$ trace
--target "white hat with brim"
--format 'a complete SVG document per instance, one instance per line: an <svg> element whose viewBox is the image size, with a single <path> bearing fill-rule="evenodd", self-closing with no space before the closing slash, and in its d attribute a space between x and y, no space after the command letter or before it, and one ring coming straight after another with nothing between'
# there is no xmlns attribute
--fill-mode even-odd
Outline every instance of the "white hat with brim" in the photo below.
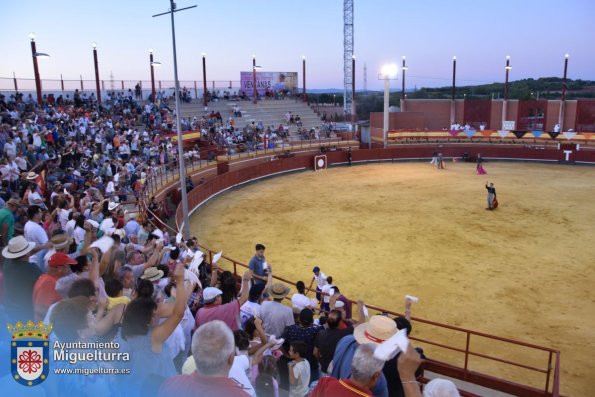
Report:
<svg viewBox="0 0 595 397"><path fill-rule="evenodd" d="M223 294L223 293L220 289L213 287L208 287L203 290L203 299L205 304L212 303L215 299L218 296Z"/></svg>
<svg viewBox="0 0 595 397"><path fill-rule="evenodd" d="M35 180L38 176L38 174L34 172L29 172L26 177L27 180Z"/></svg>
<svg viewBox="0 0 595 397"><path fill-rule="evenodd" d="M368 322L358 325L354 330L353 334L356 341L361 344L368 343L372 343L378 345L393 336L398 330L395 322L387 316L377 315L371 317Z"/></svg>
<svg viewBox="0 0 595 397"><path fill-rule="evenodd" d="M111 202L108 205L108 209L109 211L113 211L115 209L119 206L119 203Z"/></svg>
<svg viewBox="0 0 595 397"><path fill-rule="evenodd" d="M2 255L6 258L10 259L15 258L19 258L29 253L36 245L34 242L28 242L24 236L16 236L9 241L7 246L2 250Z"/></svg>
<svg viewBox="0 0 595 397"><path fill-rule="evenodd" d="M151 281L157 281L161 279L163 277L164 273L163 271L158 269L155 267L151 267L146 269L141 277L141 279L143 279Z"/></svg>

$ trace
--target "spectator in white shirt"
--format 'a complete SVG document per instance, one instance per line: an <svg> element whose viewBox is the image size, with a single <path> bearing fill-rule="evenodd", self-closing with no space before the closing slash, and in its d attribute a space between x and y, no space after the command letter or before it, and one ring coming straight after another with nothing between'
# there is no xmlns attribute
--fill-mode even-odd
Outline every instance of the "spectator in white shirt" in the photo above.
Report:
<svg viewBox="0 0 595 397"><path fill-rule="evenodd" d="M32 205L27 210L27 215L29 219L24 226L24 237L29 242L34 242L37 247L46 245L48 242L48 237L46 232L40 224L42 216L42 212L40 206ZM34 254L29 257L29 262L37 264L38 263L39 255L45 253L42 251Z"/></svg>
<svg viewBox="0 0 595 397"><path fill-rule="evenodd" d="M330 304L329 306L331 296L334 295L334 291L332 281L333 281L331 276L328 276L326 280L327 281L326 285L322 287L322 291L323 297L321 305L321 310L328 311L326 312L330 311Z"/></svg>
<svg viewBox="0 0 595 397"><path fill-rule="evenodd" d="M315 302L313 307L311 300L305 294L305 283L302 281L298 281L296 284L297 293L293 294L291 300L294 311L300 312L305 308L315 308L316 304Z"/></svg>
<svg viewBox="0 0 595 397"><path fill-rule="evenodd" d="M314 266L313 271L314 275L308 289L310 290L314 281L316 281L316 298L320 303L321 299L321 295L320 292L322 291L322 287L324 287L327 283L327 279L326 275L322 272L319 266Z"/></svg>

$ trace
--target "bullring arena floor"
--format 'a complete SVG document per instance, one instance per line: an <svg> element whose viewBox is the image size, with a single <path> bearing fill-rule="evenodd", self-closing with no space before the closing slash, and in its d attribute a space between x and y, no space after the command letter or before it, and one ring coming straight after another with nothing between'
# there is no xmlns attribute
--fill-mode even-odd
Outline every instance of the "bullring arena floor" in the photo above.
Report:
<svg viewBox="0 0 595 397"><path fill-rule="evenodd" d="M558 349L562 352L561 390L564 395L589 396L595 388L595 292L595 167L518 163L486 162L487 175L477 177L474 164L446 163L446 169L440 171L426 163L386 163L334 168L319 172L302 172L274 178L234 189L210 201L193 215L190 228L204 244L246 264L252 255L255 242L267 245L266 256L276 274L289 279L310 282L312 265L319 265L327 275L332 275L345 296L402 312L404 294L417 295L421 301L412 308L414 316ZM544 367L547 357L479 340L473 348L501 357ZM519 370L472 359L469 367L498 375L531 379L536 387L543 388L545 377L533 377ZM500 207L495 211L486 211L486 192L484 186L487 180L495 183ZM441 331L418 327L413 335L429 337L434 331L464 349L460 336L450 336ZM461 357L426 346L427 356L446 357L461 366Z"/></svg>

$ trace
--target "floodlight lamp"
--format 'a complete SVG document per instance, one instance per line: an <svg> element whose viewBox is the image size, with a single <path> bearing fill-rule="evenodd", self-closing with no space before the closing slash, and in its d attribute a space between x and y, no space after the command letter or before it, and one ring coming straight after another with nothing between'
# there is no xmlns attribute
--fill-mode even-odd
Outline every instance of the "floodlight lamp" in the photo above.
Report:
<svg viewBox="0 0 595 397"><path fill-rule="evenodd" d="M568 59L569 58L569 54L567 52L565 55L565 59Z"/></svg>
<svg viewBox="0 0 595 397"><path fill-rule="evenodd" d="M34 41L36 37L35 33L34 32L30 32L28 36L32 41Z"/></svg>
<svg viewBox="0 0 595 397"><path fill-rule="evenodd" d="M455 56L453 56L453 61L456 61L457 57Z"/></svg>
<svg viewBox="0 0 595 397"><path fill-rule="evenodd" d="M381 70L381 74L386 78L393 78L397 76L398 70L397 66L394 64L388 64L383 66Z"/></svg>
<svg viewBox="0 0 595 397"><path fill-rule="evenodd" d="M97 47L97 46L96 42L93 42L92 45L93 49L96 49Z"/></svg>
<svg viewBox="0 0 595 397"><path fill-rule="evenodd" d="M203 58L206 57L206 53L204 52L202 52L202 56Z"/></svg>
<svg viewBox="0 0 595 397"><path fill-rule="evenodd" d="M153 49L151 47L149 50L150 55L151 54L153 53Z"/></svg>

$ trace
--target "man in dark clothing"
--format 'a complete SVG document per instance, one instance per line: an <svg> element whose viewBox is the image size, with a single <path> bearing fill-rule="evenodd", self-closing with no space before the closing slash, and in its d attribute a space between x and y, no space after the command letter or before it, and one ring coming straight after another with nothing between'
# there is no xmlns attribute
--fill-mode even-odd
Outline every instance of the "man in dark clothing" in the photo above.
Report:
<svg viewBox="0 0 595 397"><path fill-rule="evenodd" d="M262 284L266 284L267 280L267 268L266 261L264 256L265 246L261 244L256 244L255 249L256 253L249 263L249 267L253 274L253 283L257 285Z"/></svg>
<svg viewBox="0 0 595 397"><path fill-rule="evenodd" d="M35 243L27 242L23 236L18 236L11 239L6 247L2 250L3 260L3 264L2 269L4 277L4 303L8 320L12 322L17 321L25 322L33 318L33 304L32 299L34 286L36 281L42 273L41 269L33 263L29 262L29 256L35 252Z"/></svg>
<svg viewBox="0 0 595 397"><path fill-rule="evenodd" d="M340 310L331 310L328 316L327 321L328 329L319 332L316 336L314 344L314 356L320 361L322 372L327 373L328 367L334 356L336 346L340 339L347 335L353 334L353 328L339 329L339 325L341 322L342 316Z"/></svg>
<svg viewBox="0 0 595 397"><path fill-rule="evenodd" d="M487 181L486 184L485 188L486 187L488 194L487 198L488 206L487 210L493 210L498 205L494 205L496 201L496 190L493 183L489 183L489 187Z"/></svg>

